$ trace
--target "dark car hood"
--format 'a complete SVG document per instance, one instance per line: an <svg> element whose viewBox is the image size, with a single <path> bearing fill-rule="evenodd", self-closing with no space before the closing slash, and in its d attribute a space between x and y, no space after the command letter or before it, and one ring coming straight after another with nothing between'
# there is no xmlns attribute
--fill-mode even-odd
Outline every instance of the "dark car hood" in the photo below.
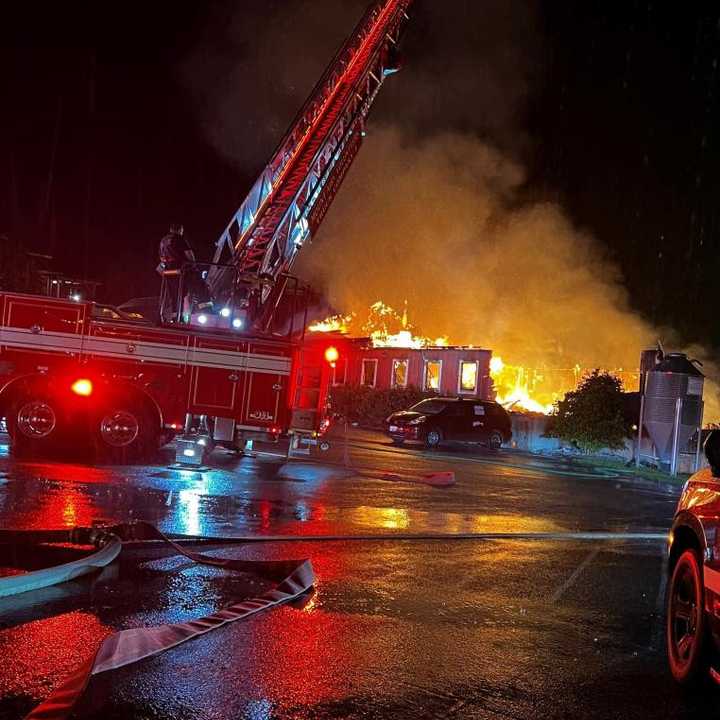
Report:
<svg viewBox="0 0 720 720"><path fill-rule="evenodd" d="M409 422L412 420L425 415L424 413L408 410L395 412L388 417L388 424L404 424Z"/></svg>

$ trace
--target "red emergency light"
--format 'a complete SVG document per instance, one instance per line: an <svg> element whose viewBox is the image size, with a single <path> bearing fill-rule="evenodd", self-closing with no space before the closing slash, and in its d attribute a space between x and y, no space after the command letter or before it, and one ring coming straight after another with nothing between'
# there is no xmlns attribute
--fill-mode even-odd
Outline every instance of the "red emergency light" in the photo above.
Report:
<svg viewBox="0 0 720 720"><path fill-rule="evenodd" d="M93 391L93 385L92 381L86 378L82 378L75 381L71 386L71 390L76 394L80 396L87 397L91 395Z"/></svg>

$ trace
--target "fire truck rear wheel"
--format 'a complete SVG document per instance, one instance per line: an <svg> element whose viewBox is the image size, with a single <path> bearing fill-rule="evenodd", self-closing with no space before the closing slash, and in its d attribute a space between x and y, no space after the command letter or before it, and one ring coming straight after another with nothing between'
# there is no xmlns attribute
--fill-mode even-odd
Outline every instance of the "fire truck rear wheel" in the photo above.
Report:
<svg viewBox="0 0 720 720"><path fill-rule="evenodd" d="M96 451L102 461L117 463L129 463L150 458L158 447L159 434L152 414L139 401L135 403L122 403L106 405L94 419L94 435Z"/></svg>
<svg viewBox="0 0 720 720"><path fill-rule="evenodd" d="M8 429L11 439L11 446L13 455L19 458L34 458L53 453L59 448L59 440L62 424L62 415L56 402L48 395L40 391L29 390L17 398L12 404L7 419Z"/></svg>

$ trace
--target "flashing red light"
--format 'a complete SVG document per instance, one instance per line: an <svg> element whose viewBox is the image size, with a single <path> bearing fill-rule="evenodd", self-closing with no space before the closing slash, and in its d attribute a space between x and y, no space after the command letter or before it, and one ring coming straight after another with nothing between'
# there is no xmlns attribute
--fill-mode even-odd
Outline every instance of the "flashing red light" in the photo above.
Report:
<svg viewBox="0 0 720 720"><path fill-rule="evenodd" d="M74 393L80 396L87 397L91 395L93 391L93 384L91 380L84 378L82 378L77 380L72 384L71 389Z"/></svg>
<svg viewBox="0 0 720 720"><path fill-rule="evenodd" d="M330 365L334 367L336 362L339 358L339 353L336 347L330 345L325 351L324 355L325 359Z"/></svg>

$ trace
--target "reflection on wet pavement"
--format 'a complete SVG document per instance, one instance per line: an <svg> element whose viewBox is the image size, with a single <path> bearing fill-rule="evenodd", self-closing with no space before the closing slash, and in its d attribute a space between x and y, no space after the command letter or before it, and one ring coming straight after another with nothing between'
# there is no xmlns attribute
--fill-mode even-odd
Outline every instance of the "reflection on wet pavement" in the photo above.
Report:
<svg viewBox="0 0 720 720"><path fill-rule="evenodd" d="M684 700L667 681L658 630L663 543L605 543L598 547L574 542L299 542L233 546L215 552L259 559L311 557L318 577L317 591L303 601L221 630L159 656L93 679L79 716L98 718L285 718L550 717L629 718L668 717L714 706L711 699ZM604 529L630 530L665 529L672 514L675 498L596 478L572 477L564 465L513 458L513 466L503 467L501 458L435 456L352 447L351 458L356 467L422 472L444 466L456 472L457 485L444 488L385 481L335 465L219 456L205 472L179 470L168 466L96 468L56 463L17 464L0 453L0 522L5 527L44 528L139 518L181 534L304 536L413 533L528 532ZM0 673L0 714L19 719L112 630L196 617L264 589L257 578L196 566L184 559L132 551L99 575L0 602L0 658L9 658L12 670ZM568 585L579 566L583 572Z"/></svg>
<svg viewBox="0 0 720 720"><path fill-rule="evenodd" d="M219 456L215 467L202 472L164 467L90 467L57 463L16 464L0 460L0 471L6 474L0 485L0 519L5 525L25 528L66 527L101 519L111 521L145 519L172 533L213 535L260 534L316 535L379 532L493 532L644 528L664 527L672 512L674 498L650 493L642 495L606 479L582 480L552 473L552 463L532 461L532 470L523 471L516 457L511 473L501 472L498 459L479 463L470 455L466 462L452 461L458 484L448 488L435 488L353 474L343 467L302 462L284 463L278 458L236 459ZM355 466L376 469L398 468L373 452L355 448L351 457ZM410 472L428 471L426 458L404 454L397 463ZM435 456L431 469L438 469Z"/></svg>

